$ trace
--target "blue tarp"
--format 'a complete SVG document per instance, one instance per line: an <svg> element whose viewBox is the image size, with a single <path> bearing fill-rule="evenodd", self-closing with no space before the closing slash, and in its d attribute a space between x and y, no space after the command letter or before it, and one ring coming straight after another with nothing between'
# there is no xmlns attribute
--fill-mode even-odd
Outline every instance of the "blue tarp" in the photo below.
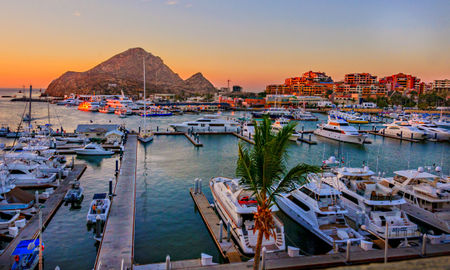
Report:
<svg viewBox="0 0 450 270"><path fill-rule="evenodd" d="M30 250L28 249L28 245L34 241L35 248L39 246L39 238L34 239L36 240L30 239L32 240L23 240L18 244L16 248L12 254L13 256L16 255L24 255L33 253L33 250L35 249Z"/></svg>
<svg viewBox="0 0 450 270"><path fill-rule="evenodd" d="M105 199L107 195L106 193L97 193L99 194L94 194L93 198L94 200L99 199Z"/></svg>

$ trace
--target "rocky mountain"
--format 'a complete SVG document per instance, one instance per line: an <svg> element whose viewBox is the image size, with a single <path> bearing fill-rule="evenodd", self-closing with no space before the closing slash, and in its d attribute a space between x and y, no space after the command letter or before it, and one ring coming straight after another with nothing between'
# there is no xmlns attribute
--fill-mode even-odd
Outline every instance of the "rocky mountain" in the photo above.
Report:
<svg viewBox="0 0 450 270"><path fill-rule="evenodd" d="M85 94L119 94L122 89L126 95L131 95L136 96L143 91L143 59L145 59L146 73L146 88L149 93L171 93L183 95L213 93L215 88L201 73L197 73L185 80L175 73L164 63L160 57L152 55L141 48L133 48L116 55L104 62L85 72L78 72L68 71L58 78L52 81L47 88L46 93L52 96L63 96L72 93Z"/></svg>

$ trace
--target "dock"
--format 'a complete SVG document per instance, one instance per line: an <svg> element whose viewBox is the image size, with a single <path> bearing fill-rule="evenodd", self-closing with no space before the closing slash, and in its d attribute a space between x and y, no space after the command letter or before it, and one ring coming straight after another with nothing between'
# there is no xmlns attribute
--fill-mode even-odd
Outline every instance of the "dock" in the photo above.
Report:
<svg viewBox="0 0 450 270"><path fill-rule="evenodd" d="M400 136L396 136L380 133L376 131L367 131L368 134L372 134L372 135L384 137L388 138L401 140L405 141L418 143L419 142L423 142L424 140L423 141L416 139L414 139L406 137Z"/></svg>
<svg viewBox="0 0 450 270"><path fill-rule="evenodd" d="M71 182L75 180L79 180L85 171L86 169L86 165L76 164L72 170L66 178L62 180L58 188L54 192L46 201L40 211L42 211L42 220L44 227L48 224L62 203L65 195L71 186ZM31 219L27 221L26 225L20 230L18 235L8 245L0 256L0 270L9 269L13 262L12 253L21 240L36 238L39 233L39 217L36 213Z"/></svg>
<svg viewBox="0 0 450 270"><path fill-rule="evenodd" d="M241 260L239 249L234 243L230 236L229 242L226 238L227 236L227 231L224 225L222 228L222 232L223 240L220 240L220 220L204 194L202 193L195 193L191 187L190 193L199 212L205 224L221 254L223 258L227 260L231 263L242 261Z"/></svg>
<svg viewBox="0 0 450 270"><path fill-rule="evenodd" d="M137 135L129 135L125 148L124 155L121 164L120 171L113 193L116 195L112 199L110 210L104 229L102 240L97 255L94 269L98 270L103 269L132 269L134 253L134 236L135 214L136 186L137 147Z"/></svg>
<svg viewBox="0 0 450 270"><path fill-rule="evenodd" d="M310 132L308 138L306 138L303 136L305 132L303 132L302 134L301 132L301 137L299 137L298 136L297 141L304 143L308 143L307 144L313 145L317 144L317 142L312 140L311 138L311 134Z"/></svg>
<svg viewBox="0 0 450 270"><path fill-rule="evenodd" d="M232 132L231 134L242 140L247 142L251 144L255 144L254 140L252 140L252 139L239 134L240 133Z"/></svg>

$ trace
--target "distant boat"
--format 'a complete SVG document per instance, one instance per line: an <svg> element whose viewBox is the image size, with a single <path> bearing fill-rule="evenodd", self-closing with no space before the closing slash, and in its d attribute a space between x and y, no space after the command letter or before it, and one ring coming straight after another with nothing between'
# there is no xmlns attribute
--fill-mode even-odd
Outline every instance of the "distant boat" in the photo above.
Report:
<svg viewBox="0 0 450 270"><path fill-rule="evenodd" d="M143 75L144 81L143 79L144 97L144 116L143 127L138 137L138 140L143 143L147 143L153 141L153 137L154 137L153 133L148 131L146 127L146 119L147 115L146 108L147 110L146 95L146 88L145 69L145 57L143 60Z"/></svg>
<svg viewBox="0 0 450 270"><path fill-rule="evenodd" d="M77 155L86 155L95 156L110 155L114 154L114 152L106 150L101 146L95 143L91 143L82 148L74 149Z"/></svg>

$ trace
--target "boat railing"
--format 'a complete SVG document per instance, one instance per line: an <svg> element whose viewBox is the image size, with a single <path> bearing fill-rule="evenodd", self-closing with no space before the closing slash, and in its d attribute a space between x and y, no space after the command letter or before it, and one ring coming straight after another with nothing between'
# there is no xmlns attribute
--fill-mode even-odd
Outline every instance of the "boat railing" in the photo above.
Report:
<svg viewBox="0 0 450 270"><path fill-rule="evenodd" d="M402 237L413 237L420 236L421 234L417 229L417 225L407 225L403 226L388 226L388 238L393 238L393 237L397 238ZM372 222L370 222L368 228L369 230L374 231L381 235L384 238L386 238L386 227L384 226L379 226L376 224Z"/></svg>

